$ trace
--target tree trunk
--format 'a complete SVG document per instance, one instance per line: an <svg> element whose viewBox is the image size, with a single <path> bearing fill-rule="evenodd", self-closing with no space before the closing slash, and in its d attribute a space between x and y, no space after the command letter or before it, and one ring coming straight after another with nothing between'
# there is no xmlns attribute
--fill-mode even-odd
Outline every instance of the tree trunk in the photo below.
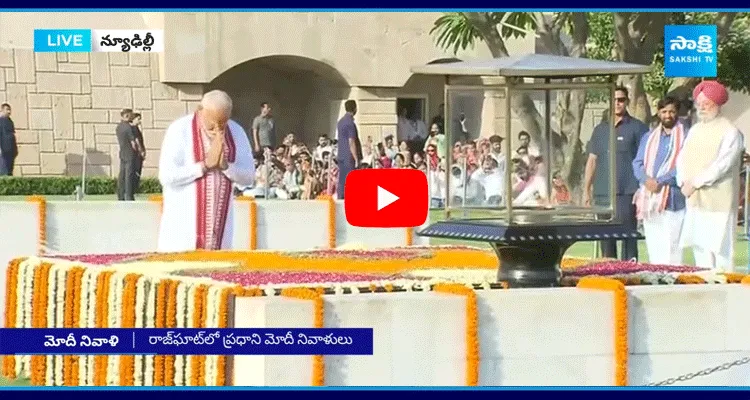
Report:
<svg viewBox="0 0 750 400"><path fill-rule="evenodd" d="M618 57L621 61L645 65L652 64L654 55L660 43L663 43L664 33L664 27L671 18L671 13L644 13L616 12L614 16L615 39L617 46ZM633 76L620 76L617 82L629 89L630 105L629 110L632 115L643 122L649 122L652 116L649 101L644 87L642 74Z"/></svg>
<svg viewBox="0 0 750 400"><path fill-rule="evenodd" d="M511 108L526 130L530 134L531 138L534 143L541 143L543 120L532 99L528 95L524 94L506 100L511 102ZM495 58L508 57L509 55L503 39L497 29L497 26L488 18L486 13L476 12L464 12L463 14L480 33L491 54ZM495 114L503 115L506 108L496 105ZM505 138L510 146L513 142L512 138ZM504 116L510 118L513 116Z"/></svg>

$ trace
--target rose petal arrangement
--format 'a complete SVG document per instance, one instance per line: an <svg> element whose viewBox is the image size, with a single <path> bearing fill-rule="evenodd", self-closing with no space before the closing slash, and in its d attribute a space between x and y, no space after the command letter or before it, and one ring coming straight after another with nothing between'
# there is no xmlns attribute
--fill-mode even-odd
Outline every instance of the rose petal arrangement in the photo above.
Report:
<svg viewBox="0 0 750 400"><path fill-rule="evenodd" d="M11 261L6 271L5 328L94 327L216 328L231 326L229 307L233 296L272 296L289 294L309 296L442 290L449 286L459 292L505 288L502 283L495 282L497 259L495 254L485 249L461 246L432 246L395 248L376 250L321 250L298 252L247 251L202 251L168 254L123 254L58 256L54 258L21 258ZM73 356L33 356L3 356L2 374L8 378L27 377L36 385L59 386L218 386L231 384L231 379L225 375L226 356ZM583 278L598 276L618 279L627 285L663 284L736 283L744 278L738 274L723 274L692 267L663 266L604 260L565 258L562 264L564 286L574 286Z"/></svg>

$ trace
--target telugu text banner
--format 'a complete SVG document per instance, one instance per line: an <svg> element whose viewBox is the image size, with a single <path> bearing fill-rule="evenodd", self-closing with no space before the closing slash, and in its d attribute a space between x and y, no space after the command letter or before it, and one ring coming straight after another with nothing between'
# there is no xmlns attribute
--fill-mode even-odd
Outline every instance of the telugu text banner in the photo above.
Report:
<svg viewBox="0 0 750 400"><path fill-rule="evenodd" d="M373 328L333 328L209 329L153 329L98 328L94 329L60 328L49 329L31 328L0 328L0 354L6 355L63 354L103 354L116 355L133 354L188 355L373 355Z"/></svg>

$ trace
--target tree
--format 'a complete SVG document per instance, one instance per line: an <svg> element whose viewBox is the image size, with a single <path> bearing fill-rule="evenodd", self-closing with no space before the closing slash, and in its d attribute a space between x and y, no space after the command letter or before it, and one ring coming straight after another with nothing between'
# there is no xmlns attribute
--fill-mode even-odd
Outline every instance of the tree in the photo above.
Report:
<svg viewBox="0 0 750 400"><path fill-rule="evenodd" d="M750 56L750 13L724 13L690 12L688 13L587 13L591 29L589 52L591 58L622 61L653 66L651 72L643 76L643 82L637 82L635 77L621 77L620 82L631 88L631 97L634 115L643 120L650 118L650 106L654 100L670 94L682 99L688 98L694 88L701 80L697 78L668 78L664 76L664 55L663 40L664 24L716 24L719 41L718 54L718 75L723 83L733 90L746 93L750 87L750 74L743 73L745 60Z"/></svg>
<svg viewBox="0 0 750 400"><path fill-rule="evenodd" d="M685 99L700 80L692 78L666 78L663 73L664 56L663 51L664 26L668 24L716 24L719 38L718 72L721 79L730 89L746 93L750 92L750 78L745 65L750 56L750 13L713 13L701 12L679 13L556 13L549 15L538 13L490 13L468 12L445 14L436 20L431 31L439 47L457 52L473 46L478 42L483 42L495 58L508 56L505 40L514 37L521 37L533 32L552 54L568 56L621 61L652 66L651 72L643 76L620 76L617 82L630 88L631 110L635 117L645 121L650 121L652 100L670 94ZM561 140L555 140L556 163L572 190L580 188L584 156L580 139L581 121L586 102L584 92L558 93L557 116L561 132L552 133ZM534 140L541 144L542 117L528 96L516 96L512 101L512 109ZM562 39L566 35L571 38L569 46Z"/></svg>
<svg viewBox="0 0 750 400"><path fill-rule="evenodd" d="M439 47L457 52L472 47L480 41L486 44L493 57L505 57L509 56L505 43L505 39L522 37L534 32L553 54L578 57L585 57L588 38L588 22L584 13L559 13L552 16L539 13L471 12L445 14L436 20L430 33L436 36L436 43ZM585 93L581 91L570 91L559 95L556 114L559 119L560 132L552 132L554 168L561 168L563 177L573 191L580 188L583 156L581 142L579 138L582 118L585 107ZM545 145L542 130L545 121L529 96L525 94L514 96L510 99L512 110L534 142ZM572 42L569 47L564 45L561 34L572 32Z"/></svg>

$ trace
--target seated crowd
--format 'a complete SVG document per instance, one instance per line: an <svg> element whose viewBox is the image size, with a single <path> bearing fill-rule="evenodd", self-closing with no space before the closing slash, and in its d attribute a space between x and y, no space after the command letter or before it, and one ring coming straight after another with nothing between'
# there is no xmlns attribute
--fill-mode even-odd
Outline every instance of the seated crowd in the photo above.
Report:
<svg viewBox="0 0 750 400"><path fill-rule="evenodd" d="M505 170L508 166L502 147L503 138L497 135L477 140L457 141L449 154L439 123L434 123L426 139L396 142L393 135L386 136L382 142L376 142L369 136L363 141L360 168L404 168L421 170L428 176L432 207L443 207L447 198L451 197L454 205L501 206L505 201ZM314 199L321 195L336 195L338 188L338 172L336 158L336 142L325 135L319 137L317 146L311 149L295 138L294 134L288 134L278 148L265 147L262 152L255 154L256 170L256 181L253 187L237 188L237 193L257 198L280 199ZM558 172L554 173L552 194L548 188L546 176L547 168L538 150L531 143L529 134L523 131L519 135L520 146L514 152L511 160L513 200L515 206L535 206L553 204L564 204L570 201L570 196ZM451 177L447 176L446 159L451 156ZM450 185L450 195L445 188Z"/></svg>

